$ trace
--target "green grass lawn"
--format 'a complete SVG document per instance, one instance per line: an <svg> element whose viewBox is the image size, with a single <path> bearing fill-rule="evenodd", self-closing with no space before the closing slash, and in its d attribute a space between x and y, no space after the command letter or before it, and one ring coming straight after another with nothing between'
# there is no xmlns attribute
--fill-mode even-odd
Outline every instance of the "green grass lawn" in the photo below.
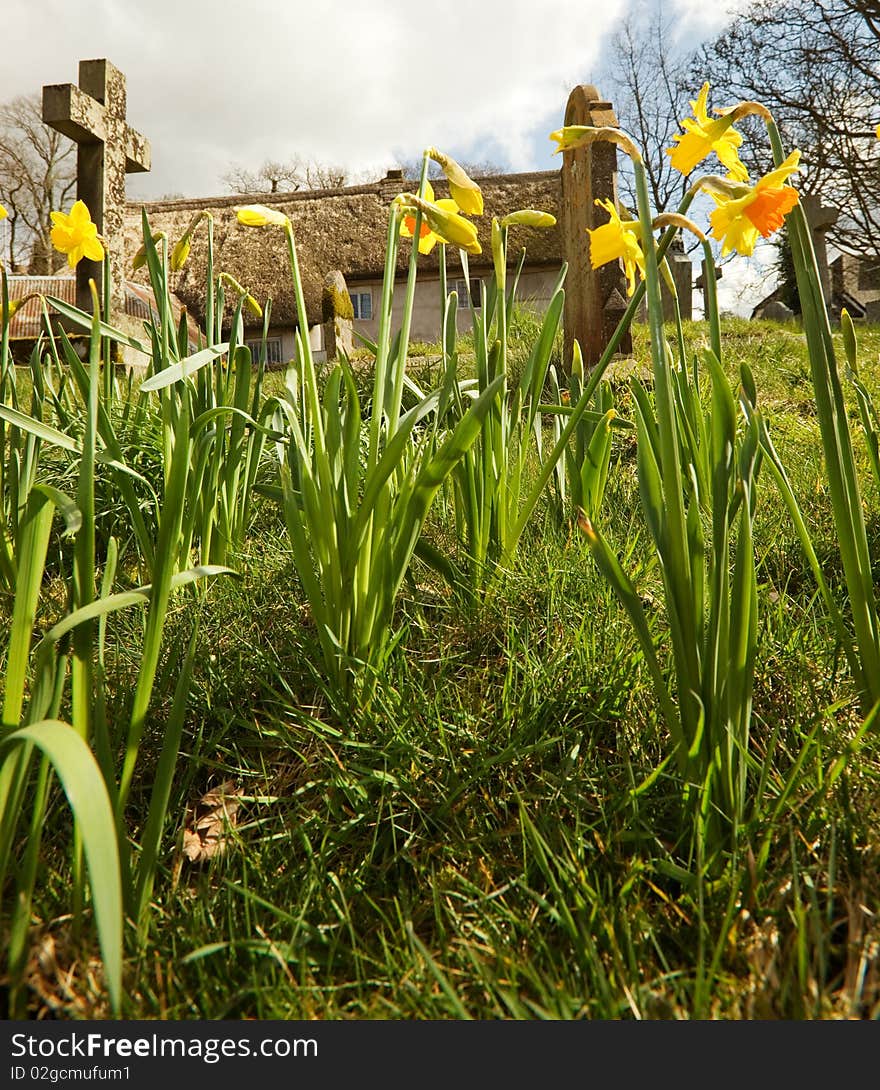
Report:
<svg viewBox="0 0 880 1090"><path fill-rule="evenodd" d="M673 844L676 801L664 773L649 781L669 748L636 637L577 530L540 506L511 569L490 601L466 607L417 561L398 606L399 639L369 712L336 717L322 691L316 642L278 511L271 499L260 500L244 550L230 561L241 575L174 598L144 751L129 805L130 833L137 840L182 649L199 614L199 647L148 940L127 950L124 1017L141 1019L878 1018L880 1008L880 738L870 737L830 790L829 771L860 720L847 667L770 474L761 478L755 523L761 617L751 747L772 774L752 787L766 796L765 818L750 828L740 861L720 876L703 875ZM730 319L723 324L724 366L732 378L746 361L833 586L840 578L805 345L796 328ZM105 1015L94 948L71 934L67 903L70 821L60 792L48 814L44 867L34 913L30 975L32 1014L87 1018ZM617 432L600 529L617 551L626 552L651 622L662 621L658 574L641 516L631 433ZM221 850L209 862L193 862L180 850L188 808L223 782L236 794L237 809ZM114 715L123 715L130 701L139 614L128 611L108 619L106 661ZM619 413L631 412L624 374L647 363L647 329L636 327L634 359L613 365ZM880 392L880 327L859 330L865 384ZM880 562L880 504L865 462L864 493L874 557ZM450 509L442 500L433 509L427 532L442 542L452 533ZM702 322L684 331L694 346L706 339ZM52 596L47 595L39 624L52 623ZM413 365L430 376L429 349ZM0 616L9 617L12 601L0 597Z"/></svg>

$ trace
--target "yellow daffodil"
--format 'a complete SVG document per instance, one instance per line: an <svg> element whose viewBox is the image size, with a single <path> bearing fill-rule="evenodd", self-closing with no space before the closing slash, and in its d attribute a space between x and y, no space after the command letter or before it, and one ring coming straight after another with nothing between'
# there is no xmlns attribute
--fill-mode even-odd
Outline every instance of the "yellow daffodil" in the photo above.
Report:
<svg viewBox="0 0 880 1090"><path fill-rule="evenodd" d="M481 216L483 212L483 197L480 188L456 161L432 146L426 150L427 155L435 161L441 167L448 182L451 198L456 202L458 209L467 214Z"/></svg>
<svg viewBox="0 0 880 1090"><path fill-rule="evenodd" d="M287 227L290 222L288 217L278 210L257 204L256 205L240 206L234 207L238 220L242 225L252 227L278 226Z"/></svg>
<svg viewBox="0 0 880 1090"><path fill-rule="evenodd" d="M596 199L595 204L603 208L608 212L610 219L608 223L588 231L590 238L590 259L593 270L611 261L622 259L627 280L627 295L631 297L635 288L635 273L637 268L644 277L645 269L644 256L639 240L640 226L637 220L623 221L611 200Z"/></svg>
<svg viewBox="0 0 880 1090"><path fill-rule="evenodd" d="M556 223L556 218L550 214L536 209L522 209L509 214L503 217L499 224L504 228L516 225L522 225L531 227L542 228L553 227Z"/></svg>
<svg viewBox="0 0 880 1090"><path fill-rule="evenodd" d="M727 192L718 187L705 187L718 206L711 215L712 237L722 242L722 257L734 250L745 257L752 254L759 235L767 238L782 226L786 215L799 200L796 190L782 183L799 168L800 151L795 149L780 167L763 176L754 186L732 186Z"/></svg>
<svg viewBox="0 0 880 1090"><path fill-rule="evenodd" d="M147 256L146 245L142 244L132 260L132 271L136 271L147 263ZM165 232L158 231L152 236L155 244L166 237Z"/></svg>
<svg viewBox="0 0 880 1090"><path fill-rule="evenodd" d="M4 206L0 205L0 222L7 217L8 213Z"/></svg>
<svg viewBox="0 0 880 1090"><path fill-rule="evenodd" d="M880 140L880 124L878 124L875 131L878 140Z"/></svg>
<svg viewBox="0 0 880 1090"><path fill-rule="evenodd" d="M729 115L712 120L708 115L707 98L710 85L707 81L702 87L696 100L690 101L695 117L682 120L681 124L686 132L672 136L678 146L665 149L671 160L672 166L686 176L690 174L699 163L714 151L720 161L727 169L731 178L743 182L748 181L748 173L740 158L737 150L742 142L742 135L734 129Z"/></svg>
<svg viewBox="0 0 880 1090"><path fill-rule="evenodd" d="M471 254L478 254L483 252L477 237L476 227L472 223L456 212L441 206L440 202L432 202L406 192L396 199L405 212L421 211L423 217L432 232L443 242L455 245Z"/></svg>
<svg viewBox="0 0 880 1090"><path fill-rule="evenodd" d="M53 226L49 235L56 250L67 255L69 267L74 267L84 258L93 261L102 261L104 257L104 249L97 232L97 227L92 221L88 209L83 201L77 199L69 214L54 211L50 213Z"/></svg>
<svg viewBox="0 0 880 1090"><path fill-rule="evenodd" d="M445 241L431 229L426 219L423 217L420 227L420 234L418 246L420 254L427 254L431 252L438 242ZM455 201L450 198L445 198L437 201L430 183L426 181L424 199L449 212L457 213L459 208ZM412 238L415 230L415 215L405 215L401 223L400 232L401 237Z"/></svg>

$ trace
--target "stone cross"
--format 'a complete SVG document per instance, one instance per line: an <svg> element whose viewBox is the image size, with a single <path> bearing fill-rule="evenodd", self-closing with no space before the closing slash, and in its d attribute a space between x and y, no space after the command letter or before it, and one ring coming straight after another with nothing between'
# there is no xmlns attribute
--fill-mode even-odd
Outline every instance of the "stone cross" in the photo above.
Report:
<svg viewBox="0 0 880 1090"><path fill-rule="evenodd" d="M149 171L151 163L149 142L126 123L126 80L122 72L105 59L83 60L79 65L79 87L68 83L43 86L42 113L43 121L77 143L77 195L87 206L108 253L112 285L112 310L124 314L125 294L124 243L125 173ZM83 259L77 267L77 305L88 312L92 309L88 281L93 278L101 291L102 264Z"/></svg>
<svg viewBox="0 0 880 1090"><path fill-rule="evenodd" d="M831 274L827 256L826 235L829 228L835 224L841 212L833 206L824 206L819 197L813 194L802 194L800 200L810 231L826 307L831 297Z"/></svg>
<svg viewBox="0 0 880 1090"><path fill-rule="evenodd" d="M617 204L617 147L611 143L599 142L563 153L562 180L562 227L566 260L568 264L565 287L564 331L564 369L570 370L574 339L579 342L586 368L597 364L626 306L626 282L620 262L612 262L593 271L589 258L589 237L586 232L607 221L607 214L595 205L595 199L608 199ZM618 126L611 102L603 101L595 86L579 85L572 90L565 111L564 125ZM618 351L627 354L632 352L631 334L628 330L620 343Z"/></svg>

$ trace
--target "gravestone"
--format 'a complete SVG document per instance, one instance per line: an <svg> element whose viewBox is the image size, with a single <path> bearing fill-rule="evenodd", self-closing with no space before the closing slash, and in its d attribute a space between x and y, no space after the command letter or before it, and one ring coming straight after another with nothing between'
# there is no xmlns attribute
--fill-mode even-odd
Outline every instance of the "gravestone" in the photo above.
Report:
<svg viewBox="0 0 880 1090"><path fill-rule="evenodd" d="M666 260L675 286L680 316L683 321L691 320L693 316L693 264L686 254L683 241L680 235L674 235L666 254ZM666 281L665 277L661 276L660 284L663 322L671 322L675 320L675 301ZM647 322L647 300L643 297L636 316L640 322ZM698 279L697 286L702 286L702 279Z"/></svg>
<svg viewBox="0 0 880 1090"><path fill-rule="evenodd" d="M675 235L667 251L666 258L675 285L681 320L691 320L693 316L693 266L685 251L684 243L680 235ZM661 284L664 322L674 320L674 302L664 280Z"/></svg>
<svg viewBox="0 0 880 1090"><path fill-rule="evenodd" d="M705 290L709 275L711 275L716 283L723 277L723 268L717 265L713 262L710 269L704 257L701 262L701 271L695 282L694 287L703 292L704 306L703 304L704 317L706 312L705 297Z"/></svg>
<svg viewBox="0 0 880 1090"><path fill-rule="evenodd" d="M77 197L85 203L100 234L109 259L112 288L111 304L113 321L125 313L124 225L126 174L150 170L150 143L126 123L126 80L122 72L105 59L83 60L79 65L79 85L65 84L43 86L42 113L43 121L77 143ZM101 292L102 264L84 259L77 265L77 305L83 310L92 311L88 281L93 279Z"/></svg>
<svg viewBox="0 0 880 1090"><path fill-rule="evenodd" d="M826 233L836 222L840 214L839 209L831 206L824 206L819 197L813 194L804 194L799 198L809 227L817 265L819 271L824 301L827 306L831 298L832 280L827 254Z"/></svg>
<svg viewBox="0 0 880 1090"><path fill-rule="evenodd" d="M607 213L595 205L596 199L608 199L617 205L617 146L605 141L563 152L561 224L568 267L565 286L564 337L564 369L570 371L574 339L579 342L585 366L589 368L598 362L626 308L626 283L621 262L611 262L595 270L590 266L588 229L593 229L608 221ZM618 123L610 102L603 100L594 85L578 85L571 91L566 108L564 124L617 127ZM627 330L617 350L625 355L632 352L631 333Z"/></svg>
<svg viewBox="0 0 880 1090"><path fill-rule="evenodd" d="M342 271L332 270L325 277L322 293L323 334L327 360L332 362L339 359L341 355L350 358L354 349L353 324L353 307Z"/></svg>

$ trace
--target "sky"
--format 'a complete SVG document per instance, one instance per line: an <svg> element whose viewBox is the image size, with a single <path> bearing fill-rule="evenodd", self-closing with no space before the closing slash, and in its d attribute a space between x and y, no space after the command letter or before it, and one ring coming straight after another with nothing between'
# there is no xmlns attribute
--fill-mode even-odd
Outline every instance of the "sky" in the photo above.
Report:
<svg viewBox="0 0 880 1090"><path fill-rule="evenodd" d="M234 164L255 170L267 159L283 161L295 156L343 165L354 180L375 178L400 161L414 159L431 143L465 161L491 161L510 171L558 169L547 134L559 126L570 87L591 80L604 45L637 0L486 0L456 5L393 0L165 0L4 0L4 57L0 73L0 101L39 91L42 84L76 82L79 59L106 57L127 75L128 122L152 142L152 172L128 176L128 196L146 200L168 195L203 197L224 193L222 174ZM720 30L731 15L703 0L664 0L682 38L694 46ZM721 306L746 313L768 287L752 290L755 263L727 267L719 287Z"/></svg>

